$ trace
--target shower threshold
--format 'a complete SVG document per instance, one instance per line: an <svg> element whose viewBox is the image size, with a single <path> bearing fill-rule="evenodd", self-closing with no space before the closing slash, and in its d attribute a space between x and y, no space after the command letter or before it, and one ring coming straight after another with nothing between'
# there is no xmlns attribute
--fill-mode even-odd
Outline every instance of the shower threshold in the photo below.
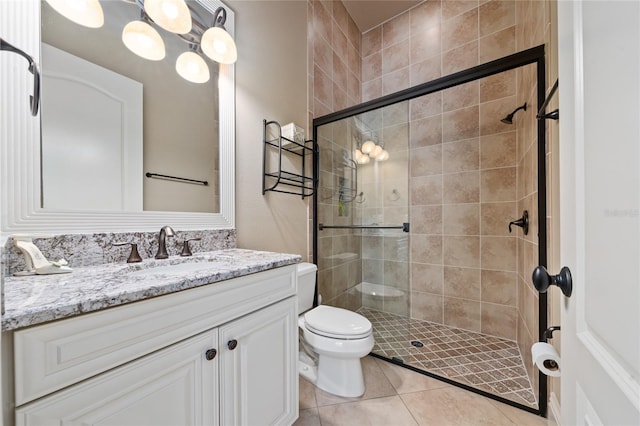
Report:
<svg viewBox="0 0 640 426"><path fill-rule="evenodd" d="M521 406L528 411L538 410L536 398L523 363L522 357L516 342L506 339L426 321L408 318L363 307L357 311L372 323L375 342L372 354L410 368L480 392Z"/></svg>

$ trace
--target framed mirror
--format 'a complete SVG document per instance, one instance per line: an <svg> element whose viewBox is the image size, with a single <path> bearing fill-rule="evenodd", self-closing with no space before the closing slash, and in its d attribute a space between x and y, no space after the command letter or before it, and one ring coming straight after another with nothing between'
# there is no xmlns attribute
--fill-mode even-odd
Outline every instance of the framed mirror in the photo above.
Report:
<svg viewBox="0 0 640 426"><path fill-rule="evenodd" d="M0 2L0 18L3 37L22 47L43 65L43 98L41 116L33 118L21 105L28 101L29 88L22 58L3 55L1 63L0 88L5 106L0 112L5 131L1 134L2 152L2 233L30 232L67 233L86 233L124 231L153 231L166 224L182 229L226 229L234 227L235 98L234 66L208 61L212 83L203 85L187 82L175 73L175 59L187 43L170 33L159 30L167 47L166 63L145 60L137 57L123 46L124 52L118 53L109 47L118 41L119 34L104 42L92 39L88 45L104 44L115 59L112 63L96 50L83 58L82 48L73 48L70 41L83 37L77 25L59 16L44 3L37 0L27 0L19 2ZM47 65L54 63L50 52L64 65L87 62L115 74L116 87L131 79L134 88L124 92L135 92L136 84L142 91L125 115L118 110L112 116L123 115L138 137L132 150L119 141L115 154L109 160L104 153L93 167L81 156L96 150L86 132L96 125L86 125L79 131L72 130L73 121L82 123L83 109L94 110L99 101L82 103L86 97L79 95L76 102L67 102L72 114L64 114L55 102L55 91L46 85L57 70L48 72ZM233 35L233 12L217 0L188 0L193 13L211 26L214 11L222 5L227 10L225 29ZM126 8L117 13L125 20L140 13L135 2L110 2L105 2L105 31L117 24L111 10L115 4ZM209 185L171 179L147 177L147 173L183 178L205 182ZM98 135L116 129L115 134L123 133L119 125L105 124ZM60 181L54 179L74 167L80 172ZM109 201L105 187L110 183L117 189ZM65 140L76 140L83 134L82 143L66 147ZM154 83L144 80L150 74L156 79L155 88L163 94L153 93ZM97 200L97 205L82 204L88 197ZM176 92L188 93L183 99L177 99ZM139 115L145 116L143 123L133 120ZM103 173L92 173L102 165ZM126 75L127 67L133 69L133 74Z"/></svg>

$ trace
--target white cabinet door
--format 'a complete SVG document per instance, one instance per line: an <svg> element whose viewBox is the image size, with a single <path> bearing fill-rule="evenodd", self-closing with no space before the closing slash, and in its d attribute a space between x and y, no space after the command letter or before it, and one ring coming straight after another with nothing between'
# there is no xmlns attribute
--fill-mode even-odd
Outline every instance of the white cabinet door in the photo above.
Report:
<svg viewBox="0 0 640 426"><path fill-rule="evenodd" d="M640 125L640 3L636 1L558 1L560 97L560 172L561 262L570 268L573 276L573 296L563 301L562 326L561 423L568 425L640 425Z"/></svg>
<svg viewBox="0 0 640 426"><path fill-rule="evenodd" d="M215 425L219 423L218 369L219 355L207 360L207 350L217 349L218 331L214 329L181 342L145 357L24 406L16 410L16 425L95 425L108 426Z"/></svg>
<svg viewBox="0 0 640 426"><path fill-rule="evenodd" d="M222 425L284 425L293 423L298 415L298 386L297 363L298 343L296 305L296 298L292 297L220 327L220 358L221 421Z"/></svg>

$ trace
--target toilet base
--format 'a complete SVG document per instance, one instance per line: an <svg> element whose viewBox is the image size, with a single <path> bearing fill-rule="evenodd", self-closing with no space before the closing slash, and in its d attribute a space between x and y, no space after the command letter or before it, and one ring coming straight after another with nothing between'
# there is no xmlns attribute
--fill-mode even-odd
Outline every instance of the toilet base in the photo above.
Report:
<svg viewBox="0 0 640 426"><path fill-rule="evenodd" d="M336 358L320 354L318 362L316 386L321 389L332 394L344 397L359 397L363 395L365 391L365 387L360 358L350 359Z"/></svg>

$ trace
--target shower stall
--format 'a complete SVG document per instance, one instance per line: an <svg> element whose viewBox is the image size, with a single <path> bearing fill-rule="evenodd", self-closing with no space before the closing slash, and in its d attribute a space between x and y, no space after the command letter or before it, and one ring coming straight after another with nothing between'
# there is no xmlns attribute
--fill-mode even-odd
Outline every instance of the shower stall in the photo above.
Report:
<svg viewBox="0 0 640 426"><path fill-rule="evenodd" d="M318 290L323 303L357 311L371 321L376 342L372 355L538 414L545 411L546 382L532 365L529 348L546 328L546 299L535 292L529 278L534 266L546 264L545 124L536 118L537 107L544 101L544 50L541 46L313 120L318 153L313 168L318 184L314 197L314 261L318 266Z"/></svg>

